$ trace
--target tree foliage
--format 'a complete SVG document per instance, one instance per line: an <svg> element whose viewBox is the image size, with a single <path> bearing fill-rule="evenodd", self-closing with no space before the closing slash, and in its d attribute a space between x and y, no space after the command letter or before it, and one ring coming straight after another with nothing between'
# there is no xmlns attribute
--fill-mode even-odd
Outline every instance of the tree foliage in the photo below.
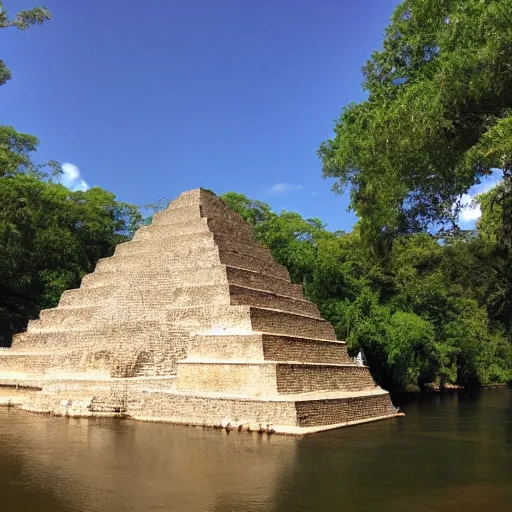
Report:
<svg viewBox="0 0 512 512"><path fill-rule="evenodd" d="M82 275L93 271L98 259L112 254L115 246L129 236L131 224L139 217L135 207L116 201L114 195L97 187L84 192L80 191L73 192L61 185L26 174L19 174L15 176L0 178L0 292L0 338L25 328L28 319L37 317L40 309L54 307L64 290L78 286Z"/></svg>
<svg viewBox="0 0 512 512"><path fill-rule="evenodd" d="M51 18L51 14L49 10L44 7L37 7L27 10L23 10L17 13L13 18L9 18L8 13L4 6L2 1L0 1L0 28L6 28L13 27L23 31L34 25L40 25ZM0 86L3 85L12 78L11 72L2 60L0 58Z"/></svg>
<svg viewBox="0 0 512 512"><path fill-rule="evenodd" d="M350 187L351 205L361 219L361 232L377 251L386 252L396 235L419 231L432 226L453 227L460 209L460 196L495 168L503 169L506 197L510 197L512 171L512 0L405 0L396 9L386 30L382 50L374 52L364 68L364 87L368 93L367 101L345 107L335 128L335 136L321 145L319 152L323 165L324 176L336 178L336 191Z"/></svg>

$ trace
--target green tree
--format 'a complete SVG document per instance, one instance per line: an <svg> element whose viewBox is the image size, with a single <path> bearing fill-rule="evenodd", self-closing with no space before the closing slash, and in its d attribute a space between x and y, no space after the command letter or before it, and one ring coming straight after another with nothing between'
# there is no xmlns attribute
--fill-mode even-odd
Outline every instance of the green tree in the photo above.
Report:
<svg viewBox="0 0 512 512"><path fill-rule="evenodd" d="M392 371L393 385L406 390L411 385L420 388L434 381L438 373L440 357L435 341L435 331L433 325L416 314L397 311L391 316L386 326L387 346L387 363Z"/></svg>
<svg viewBox="0 0 512 512"><path fill-rule="evenodd" d="M112 254L116 245L120 242L128 239L135 224L141 222L137 207L116 201L114 195L97 187L84 192L73 192L61 185L43 180L28 174L18 174L0 179L0 342L8 339L11 333L24 329L28 319L37 317L40 309L54 307L64 290L78 286L83 275L93 271L98 259Z"/></svg>
<svg viewBox="0 0 512 512"><path fill-rule="evenodd" d="M0 28L7 28L12 27L17 28L20 30L25 30L34 25L39 25L43 23L47 20L51 19L51 14L49 10L44 7L37 7L27 10L23 10L17 13L13 18L9 18L8 13L4 6L2 1L0 1ZM6 83L12 76L10 71L2 60L0 58L0 86Z"/></svg>
<svg viewBox="0 0 512 512"><path fill-rule="evenodd" d="M364 68L364 87L368 93L367 101L345 107L336 126L334 137L322 144L319 151L325 176L337 178L335 191L350 187L351 205L361 219L362 233L378 254L388 251L392 239L398 235L422 230L428 227L454 227L460 207L460 196L495 168L502 169L506 193L502 199L510 197L512 173L512 9L512 0L405 0L396 9L386 30L382 50L374 52Z"/></svg>
<svg viewBox="0 0 512 512"><path fill-rule="evenodd" d="M504 325L507 332L512 332L512 246L511 242L512 226L512 196L503 199L502 184L485 194L480 195L477 199L482 211L482 215L477 224L478 228L478 242L472 243L473 256L477 256L485 264L479 266L478 270L469 274L472 279L478 279L478 275L482 281L482 292L479 297L479 304L485 304L492 320L497 321Z"/></svg>
<svg viewBox="0 0 512 512"><path fill-rule="evenodd" d="M59 163L55 161L44 162L36 164L31 158L31 154L36 151L39 141L37 137L28 134L17 132L13 127L0 125L0 178L7 176L12 176L19 173L30 174L37 177L45 178L49 175L54 177L59 175L62 171Z"/></svg>

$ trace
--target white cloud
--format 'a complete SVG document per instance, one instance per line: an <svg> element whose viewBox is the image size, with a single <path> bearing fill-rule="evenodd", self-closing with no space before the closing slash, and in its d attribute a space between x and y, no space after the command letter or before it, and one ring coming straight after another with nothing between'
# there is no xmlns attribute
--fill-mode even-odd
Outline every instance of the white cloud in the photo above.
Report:
<svg viewBox="0 0 512 512"><path fill-rule="evenodd" d="M280 194L288 192L295 190L299 190L303 188L301 185L293 185L285 183L276 183L269 188L268 192L271 194Z"/></svg>
<svg viewBox="0 0 512 512"><path fill-rule="evenodd" d="M80 183L75 184L73 190L76 191L78 190L86 192L84 191L86 191L90 188L86 181L82 179L78 182Z"/></svg>
<svg viewBox="0 0 512 512"><path fill-rule="evenodd" d="M471 208L463 209L460 214L460 219L461 221L466 223L471 222L478 220L481 216L481 210L479 205L476 206Z"/></svg>
<svg viewBox="0 0 512 512"><path fill-rule="evenodd" d="M477 196L488 192L498 185L502 181L498 175L494 175L485 180L488 181L472 187L468 194L463 194L460 199L462 208L459 217L461 223L469 224L473 223L481 217L481 207L476 203L474 201Z"/></svg>
<svg viewBox="0 0 512 512"><path fill-rule="evenodd" d="M309 195L313 196L317 195L317 192L311 192L311 194Z"/></svg>
<svg viewBox="0 0 512 512"><path fill-rule="evenodd" d="M481 215L481 210L479 205L474 202L475 196L470 194L463 194L460 198L461 209L460 213L459 218L462 223L471 223L477 220Z"/></svg>
<svg viewBox="0 0 512 512"><path fill-rule="evenodd" d="M76 190L85 191L90 188L88 184L81 176L79 168L75 165L68 162L62 163L62 173L59 178L60 183L73 191L78 191Z"/></svg>

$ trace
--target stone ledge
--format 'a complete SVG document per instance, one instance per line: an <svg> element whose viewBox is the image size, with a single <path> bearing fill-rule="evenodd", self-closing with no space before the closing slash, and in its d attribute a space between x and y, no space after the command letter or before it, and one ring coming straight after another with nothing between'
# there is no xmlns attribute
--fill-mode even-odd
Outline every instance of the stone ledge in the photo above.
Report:
<svg viewBox="0 0 512 512"><path fill-rule="evenodd" d="M353 426L400 417L404 417L406 414L398 412L398 413L388 415L369 418L358 420L349 421L341 423L321 426L309 427L305 427L282 425L272 425L273 432L277 434L301 436L309 434Z"/></svg>
<svg viewBox="0 0 512 512"><path fill-rule="evenodd" d="M249 360L245 359L235 360L230 359L224 360L217 359L213 360L209 359L198 359L188 358L183 360L179 361L179 365L187 364L218 365L246 365L263 366L267 365L276 366L288 366L295 365L303 367L327 367L342 368L346 367L351 368L368 368L367 366L354 363L319 363L307 362L296 360L297 361L267 360Z"/></svg>

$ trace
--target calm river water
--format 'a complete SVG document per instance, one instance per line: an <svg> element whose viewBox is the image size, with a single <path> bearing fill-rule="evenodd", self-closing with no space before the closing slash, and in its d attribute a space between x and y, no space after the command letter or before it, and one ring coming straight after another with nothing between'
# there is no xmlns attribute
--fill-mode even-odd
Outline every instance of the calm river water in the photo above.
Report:
<svg viewBox="0 0 512 512"><path fill-rule="evenodd" d="M0 512L143 512L147 511L290 512L327 512L331 511L392 512L500 512L512 511L512 391L506 388L395 398L406 413L405 418L317 434L303 438L227 433L223 431L103 419L69 419L29 414L13 409L0 408Z"/></svg>

